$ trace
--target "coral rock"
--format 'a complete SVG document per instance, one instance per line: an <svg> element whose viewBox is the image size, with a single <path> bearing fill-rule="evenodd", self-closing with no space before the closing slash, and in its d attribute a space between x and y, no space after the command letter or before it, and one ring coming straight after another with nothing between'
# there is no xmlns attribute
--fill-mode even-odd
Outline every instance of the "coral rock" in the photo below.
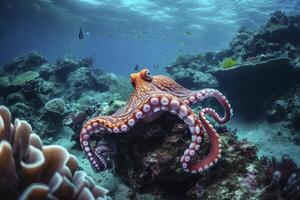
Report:
<svg viewBox="0 0 300 200"><path fill-rule="evenodd" d="M258 118L262 114L264 102L268 100L272 95L275 96L281 95L293 85L293 75L294 71L289 58L278 58L256 63L243 64L227 70L219 69L210 72L216 77L222 91L232 98L233 107L239 110L240 117L248 119ZM278 94L274 95L275 90Z"/></svg>
<svg viewBox="0 0 300 200"><path fill-rule="evenodd" d="M256 158L256 147L244 141L238 142L234 135L227 133L220 134L222 143L222 158L212 169L201 174L188 174L184 172L178 164L180 161L180 156L184 150L190 136L188 127L182 123L180 119L168 114L165 114L153 122L147 123L141 122L124 137L120 136L115 136L118 151L114 158L115 168L117 173L125 183L139 191L161 194L173 195L180 199L206 199L207 196L218 194L218 198L222 199L217 191L221 190L219 183L227 181L232 181L233 187L241 188L242 177L246 176L248 172L247 167L255 162ZM201 145L201 151L197 152L197 161L205 156L209 148L209 144L206 139ZM243 193L245 198L251 196L251 192L244 188ZM231 192L231 197L234 198L234 192ZM249 178L253 181L253 175ZM233 180L228 180L229 176ZM237 177L240 177L240 182Z"/></svg>

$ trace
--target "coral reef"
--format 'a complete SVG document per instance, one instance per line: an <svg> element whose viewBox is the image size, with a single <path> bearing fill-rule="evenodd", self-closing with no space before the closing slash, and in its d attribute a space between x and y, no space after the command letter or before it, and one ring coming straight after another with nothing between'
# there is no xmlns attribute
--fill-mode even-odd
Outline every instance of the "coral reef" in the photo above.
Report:
<svg viewBox="0 0 300 200"><path fill-rule="evenodd" d="M79 59L67 58L59 59L55 64L47 63L47 60L36 52L32 52L23 56L17 57L11 62L1 67L0 84L0 102L8 106L13 114L21 118L26 118L35 128L41 137L60 135L56 133L61 132L62 124L62 118L69 114L83 111L85 107L91 105L91 102L84 102L84 105L80 100L89 92L89 98L94 100L99 99L96 92L106 94L107 102L121 99L121 97L117 97L109 93L109 87L114 87L118 82L118 77L103 73L100 69L94 70L90 65L92 64L90 59ZM63 106L59 106L59 101L53 101L58 98L68 103ZM55 109L51 104L57 102L59 110ZM106 105L101 105L103 111Z"/></svg>
<svg viewBox="0 0 300 200"><path fill-rule="evenodd" d="M297 167L295 163L291 159L283 157L281 160L277 161L274 157L272 158L263 157L262 160L264 167L264 177L265 175L264 184L268 186L265 189L266 191L263 196L263 199L279 199L279 198L295 200L300 198L300 192L299 188L300 182L300 171Z"/></svg>
<svg viewBox="0 0 300 200"><path fill-rule="evenodd" d="M64 114L66 110L66 108L64 100L59 98L55 98L50 100L45 104L45 109L50 113L52 113L56 115L64 115Z"/></svg>
<svg viewBox="0 0 300 200"><path fill-rule="evenodd" d="M300 177L299 169L289 157L266 158L258 159L257 155L273 155L286 150L276 146L275 154L261 154L259 143L267 149L277 141L282 144L300 146L300 78L300 16L286 16L281 10L272 13L268 22L259 31L251 31L241 27L226 49L216 52L204 52L200 54L179 56L172 65L165 68L167 73L177 82L190 89L210 87L220 90L227 96L236 112L237 119L244 119L248 122L258 121L268 127L268 131L262 132L256 147L248 141L239 141L242 131L214 125L220 136L222 149L222 157L212 168L196 174L185 173L180 164L181 156L191 139L191 133L188 126L178 117L165 113L152 122L139 121L127 134L113 134L101 137L95 135L90 146L94 149L99 141L107 141L112 145L103 147L110 148L112 170L95 175L88 160L83 158L79 141L79 135L82 127L89 119L101 115L111 115L124 106L133 89L130 82L117 76L92 67L92 58L83 59L67 58L58 59L55 63L50 63L42 56L35 52L30 53L16 58L9 63L0 67L0 103L8 106L13 116L26 119L38 135L32 133L30 126L25 121L17 120L11 125L10 115L6 108L1 107L0 112L0 179L1 199L33 199L37 193L51 200L57 197L61 199L92 199L101 193L105 196L107 190L99 188L95 183L103 185L111 190L115 199L273 199L281 199L294 200L299 199ZM205 158L210 148L209 138L203 137L199 152L192 158L191 162ZM220 63L230 57L230 63L236 62L225 69ZM45 144L62 144L75 156L73 156L60 146L45 146ZM58 98L62 100L53 104L53 109L47 109L51 101ZM207 106L215 106L215 101L202 102ZM293 159L297 161L297 151L292 151ZM111 173L115 174L122 180L121 185ZM203 108L199 106L192 108L195 112ZM86 172L78 172L79 167ZM94 177L95 182L86 175ZM216 111L222 111L217 106ZM261 129L255 125L254 129ZM70 198L62 195L70 195ZM11 131L7 132L9 126Z"/></svg>
<svg viewBox="0 0 300 200"><path fill-rule="evenodd" d="M56 145L44 146L39 136L33 133L30 125L25 121L17 119L11 125L11 115L9 111L6 107L0 106L0 175L0 187L1 191L0 196L1 199L73 199L110 199L107 195L108 190L96 185L92 178L88 177L84 171L77 171L78 167L78 161L74 156L69 154L65 148Z"/></svg>
<svg viewBox="0 0 300 200"><path fill-rule="evenodd" d="M34 70L40 66L46 63L47 61L45 58L36 52L31 52L29 53L15 58L8 64L4 65L2 69L0 70L4 70L2 71L4 74L4 71L8 71L12 72L14 75L30 70Z"/></svg>

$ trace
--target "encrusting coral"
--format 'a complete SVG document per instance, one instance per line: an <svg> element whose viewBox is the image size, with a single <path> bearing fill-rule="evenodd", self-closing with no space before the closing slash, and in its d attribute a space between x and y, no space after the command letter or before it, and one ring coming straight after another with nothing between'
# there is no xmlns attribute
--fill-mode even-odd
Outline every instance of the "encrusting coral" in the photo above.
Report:
<svg viewBox="0 0 300 200"><path fill-rule="evenodd" d="M72 155L70 155L66 149L58 145L43 146L39 136L33 133L30 125L25 121L16 119L13 125L11 122L11 115L9 110L5 106L0 106L0 195L0 199L31 199L29 200L40 199L110 199L107 195L108 190L96 185L92 178L88 177L84 171L77 171L78 165L77 159Z"/></svg>

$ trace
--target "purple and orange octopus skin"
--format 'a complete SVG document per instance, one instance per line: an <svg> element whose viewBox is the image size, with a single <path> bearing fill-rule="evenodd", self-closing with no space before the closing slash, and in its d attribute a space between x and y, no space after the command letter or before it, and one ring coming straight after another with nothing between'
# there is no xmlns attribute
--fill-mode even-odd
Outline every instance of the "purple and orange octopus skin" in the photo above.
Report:
<svg viewBox="0 0 300 200"><path fill-rule="evenodd" d="M189 127L192 137L189 146L184 152L180 160L182 167L184 171L194 173L201 172L213 166L221 157L221 149L220 138L217 132L206 118L206 115L210 115L217 123L223 124L230 120L232 113L231 106L223 94L214 89L204 89L197 91L192 91L183 87L170 78L163 75L151 76L149 69L144 69L139 72L131 74L130 79L133 86L134 90L125 106L120 109L110 116L98 116L88 121L83 127L80 134L80 140L81 146L87 158L90 162L95 172L106 170L108 167L108 155L111 150L107 144L98 142L95 147L91 147L91 138L93 134L103 135L111 132L116 134L126 132L133 127L139 120L144 119L148 120L162 112L169 112L180 117ZM225 111L224 117L220 117L218 113L213 108L205 108L201 110L198 117L192 110L189 105L199 102L209 97L214 97L221 104ZM208 154L204 159L195 162L191 162L191 158L195 155L197 150L199 150L205 131L210 139L210 149Z"/></svg>

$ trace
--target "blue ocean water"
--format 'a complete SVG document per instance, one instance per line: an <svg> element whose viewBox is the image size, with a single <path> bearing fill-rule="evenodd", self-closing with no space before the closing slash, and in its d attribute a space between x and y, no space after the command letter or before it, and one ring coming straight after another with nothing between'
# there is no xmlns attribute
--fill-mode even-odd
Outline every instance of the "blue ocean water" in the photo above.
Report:
<svg viewBox="0 0 300 200"><path fill-rule="evenodd" d="M1 15L0 24L1 28L0 47L1 53L0 64L4 64L15 56L34 50L38 51L51 60L66 56L87 57L93 56L96 66L108 72L127 75L136 64L150 68L154 65L166 66L170 65L177 55L200 52L210 50L219 50L226 47L241 25L256 30L266 22L271 13L279 9L289 14L298 14L300 9L300 2L296 0L271 0L267 1L261 0L256 1L246 0L237 1L223 0L190 0L174 1L127 0L121 1L99 0L4 0L0 2ZM86 40L78 41L78 31L81 26L91 35Z"/></svg>
<svg viewBox="0 0 300 200"><path fill-rule="evenodd" d="M300 0L126 0L0 0L0 199L52 199L161 200L234 199L269 200L300 200Z"/></svg>

